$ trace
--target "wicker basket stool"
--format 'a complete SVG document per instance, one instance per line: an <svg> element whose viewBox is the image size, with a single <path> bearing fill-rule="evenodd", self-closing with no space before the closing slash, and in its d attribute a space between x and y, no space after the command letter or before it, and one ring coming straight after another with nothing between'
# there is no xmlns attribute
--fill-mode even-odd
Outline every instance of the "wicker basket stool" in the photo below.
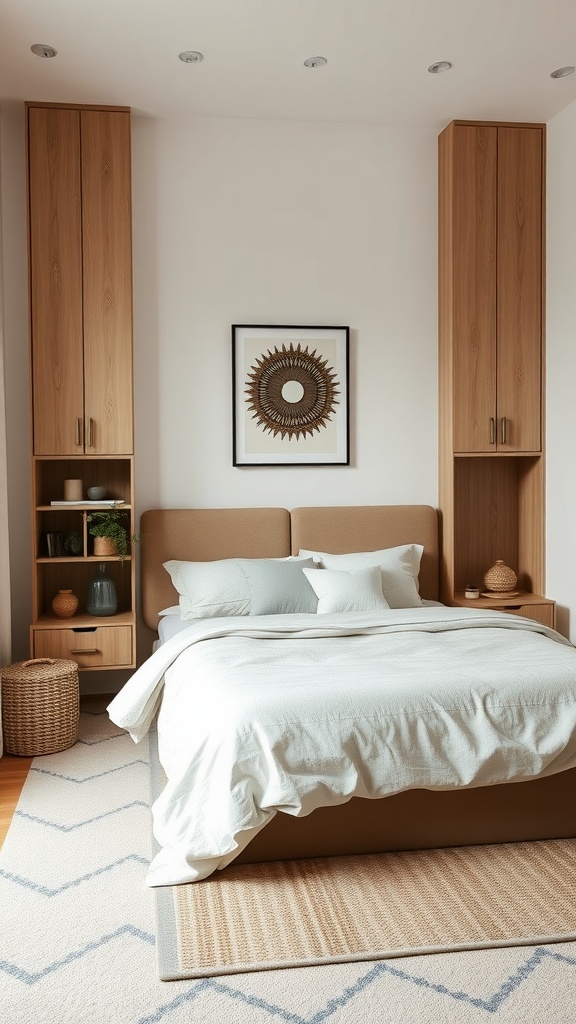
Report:
<svg viewBox="0 0 576 1024"><path fill-rule="evenodd" d="M59 752L72 746L77 742L79 714L79 684L77 663L71 660L41 658L15 663L1 670L2 698L2 719L5 751L10 754L31 757Z"/></svg>

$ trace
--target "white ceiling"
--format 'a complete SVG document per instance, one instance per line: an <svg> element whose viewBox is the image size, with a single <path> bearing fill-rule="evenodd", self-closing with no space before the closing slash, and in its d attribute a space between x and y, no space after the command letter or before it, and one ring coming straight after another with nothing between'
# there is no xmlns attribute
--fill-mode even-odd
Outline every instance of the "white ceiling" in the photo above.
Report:
<svg viewBox="0 0 576 1024"><path fill-rule="evenodd" d="M576 64L576 0L0 0L0 104L9 109L25 100L127 105L137 114L153 117L184 115L377 122L441 128L453 118L546 122L576 99L576 75L554 81L549 74L559 67ZM54 60L34 56L29 49L33 43L49 44L59 51ZM178 59L179 52L193 49L205 54L201 64L185 64ZM443 75L428 74L428 65L441 60L451 61L454 67ZM327 57L327 66L308 70L302 61L316 55Z"/></svg>

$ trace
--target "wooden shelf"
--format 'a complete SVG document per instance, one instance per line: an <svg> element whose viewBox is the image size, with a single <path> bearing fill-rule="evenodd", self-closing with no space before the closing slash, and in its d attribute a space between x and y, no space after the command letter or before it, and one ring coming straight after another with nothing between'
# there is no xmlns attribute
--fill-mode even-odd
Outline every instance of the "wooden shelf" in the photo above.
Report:
<svg viewBox="0 0 576 1024"><path fill-rule="evenodd" d="M511 607L547 604L554 605L554 601L543 596L529 592L519 591L517 595L513 597L501 598L494 597L488 598L480 596L479 598L466 598L465 593L461 591L454 593L454 604L465 606L475 606L481 608L507 608Z"/></svg>
<svg viewBox="0 0 576 1024"><path fill-rule="evenodd" d="M121 560L116 556L98 556L92 554L84 556L39 556L36 560L36 564L63 564L86 563L86 562L95 563L105 562L108 563L121 563ZM130 562L132 559L132 555L126 555L122 562Z"/></svg>
<svg viewBox="0 0 576 1024"><path fill-rule="evenodd" d="M73 503L71 504L41 504L36 506L36 511L43 512L51 512L56 513L64 511L74 512L107 511L131 511L132 505L128 503L124 503L113 506L107 504L85 503Z"/></svg>
<svg viewBox="0 0 576 1024"><path fill-rule="evenodd" d="M128 610L111 616L96 616L80 613L66 619L59 618L47 612L39 616L35 624L36 628L47 629L82 629L103 626L115 626L130 625L135 622L135 611Z"/></svg>

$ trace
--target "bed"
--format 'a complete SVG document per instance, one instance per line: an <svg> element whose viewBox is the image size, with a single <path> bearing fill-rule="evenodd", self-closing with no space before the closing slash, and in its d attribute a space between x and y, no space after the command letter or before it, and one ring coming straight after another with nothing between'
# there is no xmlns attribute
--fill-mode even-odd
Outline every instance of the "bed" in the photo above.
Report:
<svg viewBox="0 0 576 1024"><path fill-rule="evenodd" d="M150 510L142 516L142 605L145 624L166 638L110 704L110 717L139 741L157 715L159 756L168 780L154 808L154 829L160 848L146 880L151 886L199 880L231 863L576 836L576 651L568 641L542 624L505 613L446 608L439 603L439 531L437 511L427 505L295 508ZM201 572L239 567L250 587L227 606L221 594L198 615L194 587L200 578L202 596L209 592ZM302 611L300 588L303 577L312 588L314 604ZM408 710L398 702L411 685ZM470 722L482 719L480 740ZM439 697L449 690L448 711ZM297 604L289 604L296 582ZM456 718L457 738L450 739Z"/></svg>

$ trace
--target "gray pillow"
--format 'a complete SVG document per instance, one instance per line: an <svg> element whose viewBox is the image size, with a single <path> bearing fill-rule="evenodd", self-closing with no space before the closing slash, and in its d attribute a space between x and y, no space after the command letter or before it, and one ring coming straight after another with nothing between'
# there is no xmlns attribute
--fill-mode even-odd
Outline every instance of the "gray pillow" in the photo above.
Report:
<svg viewBox="0 0 576 1024"><path fill-rule="evenodd" d="M312 587L302 571L303 568L317 569L312 558L281 561L252 559L238 559L238 563L245 576L250 593L250 615L294 613L316 613L318 599Z"/></svg>
<svg viewBox="0 0 576 1024"><path fill-rule="evenodd" d="M224 616L247 615L250 609L250 597L245 576L238 566L236 558L212 561L198 562L170 560L162 564L170 575L173 584L178 593L181 618L187 620Z"/></svg>

